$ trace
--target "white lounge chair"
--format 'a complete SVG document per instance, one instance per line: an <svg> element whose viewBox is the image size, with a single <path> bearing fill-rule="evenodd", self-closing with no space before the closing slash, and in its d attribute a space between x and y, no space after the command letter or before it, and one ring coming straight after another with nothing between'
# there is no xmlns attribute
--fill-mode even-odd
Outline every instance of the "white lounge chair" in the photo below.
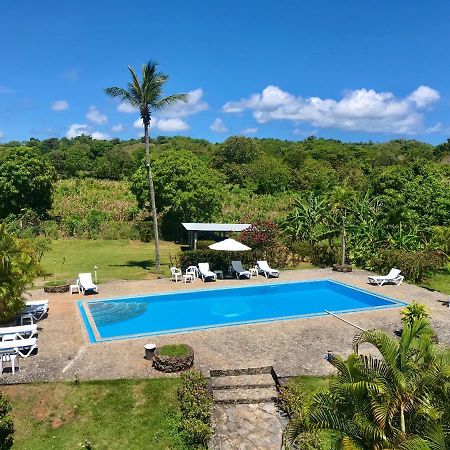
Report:
<svg viewBox="0 0 450 450"><path fill-rule="evenodd" d="M204 282L208 279L212 279L215 281L217 280L217 276L216 273L215 273L210 270L209 263L200 263L199 262L198 267L200 274L200 276Z"/></svg>
<svg viewBox="0 0 450 450"><path fill-rule="evenodd" d="M0 342L6 336L14 336L15 339L23 339L30 338L34 337L37 333L37 324L31 324L29 325L18 326L10 327L0 327Z"/></svg>
<svg viewBox="0 0 450 450"><path fill-rule="evenodd" d="M182 280L182 270L175 267L171 267L170 269L171 273L171 280L177 282Z"/></svg>
<svg viewBox="0 0 450 450"><path fill-rule="evenodd" d="M46 299L42 300L28 301L25 302L26 307L48 307L49 301Z"/></svg>
<svg viewBox="0 0 450 450"><path fill-rule="evenodd" d="M86 292L91 291L98 293L98 287L97 285L93 283L91 273L80 273L78 276L77 284L78 284L80 292L84 294L86 294Z"/></svg>
<svg viewBox="0 0 450 450"><path fill-rule="evenodd" d="M267 262L268 261L262 260L264 261L257 261L257 266L259 273L263 273L266 278L271 277L279 277L280 272L277 270L270 268Z"/></svg>
<svg viewBox="0 0 450 450"><path fill-rule="evenodd" d="M10 351L18 353L21 356L25 358L29 356L37 346L37 338L30 338L28 339L21 339L4 341L0 342L0 352Z"/></svg>
<svg viewBox="0 0 450 450"><path fill-rule="evenodd" d="M392 268L389 273L388 275L382 276L368 276L369 283L371 284L375 284L379 286L383 286L383 285L388 283L392 283L396 285L400 285L404 279L404 278L401 274L400 276L401 270L396 268Z"/></svg>
<svg viewBox="0 0 450 450"><path fill-rule="evenodd" d="M250 271L244 269L241 261L232 261L231 264L233 270L236 275L237 280L238 279L243 276L250 279L251 278L251 274Z"/></svg>
<svg viewBox="0 0 450 450"><path fill-rule="evenodd" d="M24 319L30 319L31 323L33 323L33 320L38 321L44 318L45 315L48 314L48 301L29 305L27 303L25 307L21 312L21 323L23 324Z"/></svg>

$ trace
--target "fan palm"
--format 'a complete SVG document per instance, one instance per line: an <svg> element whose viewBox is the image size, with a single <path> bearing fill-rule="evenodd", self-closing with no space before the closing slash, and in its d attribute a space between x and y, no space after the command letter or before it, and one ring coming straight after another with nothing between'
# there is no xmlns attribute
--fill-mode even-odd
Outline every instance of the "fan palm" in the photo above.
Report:
<svg viewBox="0 0 450 450"><path fill-rule="evenodd" d="M111 87L105 89L105 93L112 97L120 97L123 102L128 103L139 110L144 127L144 131L146 155L146 167L153 221L155 244L155 263L158 272L160 269L160 262L159 239L157 215L154 186L150 161L149 146L149 129L153 111L157 111L162 110L168 106L181 101L187 101L187 94L178 94L162 97L162 91L163 87L169 76L157 71L157 63L150 61L142 67L142 80L140 80L132 67L128 66L132 79L127 88Z"/></svg>
<svg viewBox="0 0 450 450"><path fill-rule="evenodd" d="M365 331L354 338L354 352L347 360L334 356L329 359L338 371L332 379L328 390L320 391L312 396L302 417L293 420L285 431L284 440L285 446L289 447L304 433L310 430L329 430L338 434L336 448L358 450L443 450L449 447L450 432L447 425L450 399L450 374L447 356L432 343L430 337L430 325L428 319L419 319L411 323L406 324L400 340L391 337L382 331ZM363 343L374 344L382 358L359 354L359 346Z"/></svg>

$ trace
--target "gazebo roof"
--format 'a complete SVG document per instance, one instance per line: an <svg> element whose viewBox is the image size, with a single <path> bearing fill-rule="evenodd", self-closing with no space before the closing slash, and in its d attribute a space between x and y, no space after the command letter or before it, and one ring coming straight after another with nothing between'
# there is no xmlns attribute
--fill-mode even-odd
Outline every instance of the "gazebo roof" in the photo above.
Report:
<svg viewBox="0 0 450 450"><path fill-rule="evenodd" d="M233 224L211 223L182 223L185 229L189 231L199 231L222 232L239 232L244 230L251 226L251 224Z"/></svg>

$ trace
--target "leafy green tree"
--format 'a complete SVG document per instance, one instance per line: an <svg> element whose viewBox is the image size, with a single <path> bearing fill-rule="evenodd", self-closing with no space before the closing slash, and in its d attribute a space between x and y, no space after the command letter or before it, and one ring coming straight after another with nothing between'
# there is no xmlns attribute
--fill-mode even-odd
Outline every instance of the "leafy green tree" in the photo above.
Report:
<svg viewBox="0 0 450 450"><path fill-rule="evenodd" d="M291 173L289 169L281 160L271 156L264 155L248 165L248 174L251 178L252 182L256 184L256 192L259 194L274 194L286 191L289 189L291 182Z"/></svg>
<svg viewBox="0 0 450 450"><path fill-rule="evenodd" d="M7 147L0 150L0 219L7 217L10 214L19 214L22 210L27 208L33 210L39 214L43 214L51 207L52 201L52 184L55 179L55 173L53 168L46 159L42 158L36 148L20 147Z"/></svg>
<svg viewBox="0 0 450 450"><path fill-rule="evenodd" d="M198 157L188 151L180 151L170 150L152 159L152 165L155 176L154 186L156 197L156 206L172 224L183 222L202 222L211 220L214 215L219 213L222 206L224 178L218 171L210 168ZM132 191L136 196L139 206L143 207L147 201L146 173L141 166L131 178L132 186Z"/></svg>
<svg viewBox="0 0 450 450"><path fill-rule="evenodd" d="M156 205L154 184L150 162L149 147L149 128L153 111L159 111L174 103L187 100L187 94L178 94L162 97L162 90L169 76L157 71L157 64L151 61L142 67L142 80L140 80L131 66L128 66L132 79L127 88L113 87L105 89L106 94L113 97L120 97L122 101L128 103L138 109L143 123L146 151L146 169L149 195L152 210L155 244L155 257L156 267L159 272L160 268L160 257L158 227L158 221Z"/></svg>
<svg viewBox="0 0 450 450"><path fill-rule="evenodd" d="M305 413L291 421L285 432L284 445L289 448L307 431L325 430L332 431L336 437L336 448L356 450L435 450L448 448L450 441L450 431L448 427L450 392L450 378L448 353L432 343L429 320L422 318L405 324L401 338L396 339L381 331L364 331L354 338L354 353L346 360L332 355L329 360L337 370L327 389L319 391L313 395L305 407ZM372 344L382 357L376 357L359 353L360 344Z"/></svg>
<svg viewBox="0 0 450 450"><path fill-rule="evenodd" d="M258 141L254 139L243 137L234 136L229 138L217 147L214 153L212 162L214 167L222 171L226 176L229 183L238 185L242 187L251 187L254 189L257 187L253 180L249 169L252 162L258 159L263 154L260 148Z"/></svg>
<svg viewBox="0 0 450 450"><path fill-rule="evenodd" d="M24 306L22 295L28 284L32 282L37 272L37 263L34 251L27 242L17 238L7 232L5 224L0 224L0 321L4 322L10 320Z"/></svg>

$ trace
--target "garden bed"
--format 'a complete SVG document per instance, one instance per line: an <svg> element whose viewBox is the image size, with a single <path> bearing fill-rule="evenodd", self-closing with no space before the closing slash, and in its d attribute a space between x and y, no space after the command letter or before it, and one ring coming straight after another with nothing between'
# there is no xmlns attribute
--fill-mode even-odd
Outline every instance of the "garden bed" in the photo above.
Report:
<svg viewBox="0 0 450 450"><path fill-rule="evenodd" d="M192 367L194 362L194 352L193 348L186 344L174 344L172 345L166 345L156 349L153 360L153 365L155 369L166 373L184 371Z"/></svg>

